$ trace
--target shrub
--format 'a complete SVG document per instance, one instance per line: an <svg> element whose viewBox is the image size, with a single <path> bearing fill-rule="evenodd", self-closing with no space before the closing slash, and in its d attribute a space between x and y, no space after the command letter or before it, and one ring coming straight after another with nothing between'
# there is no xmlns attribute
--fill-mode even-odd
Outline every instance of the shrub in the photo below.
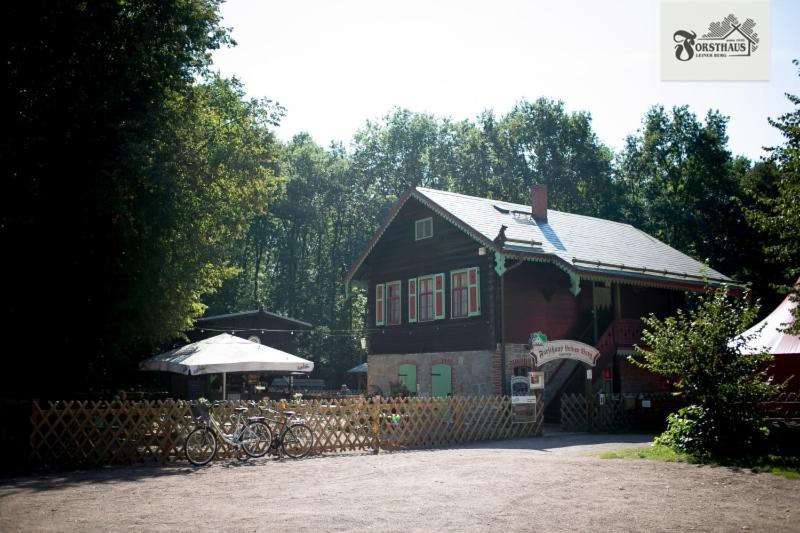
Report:
<svg viewBox="0 0 800 533"><path fill-rule="evenodd" d="M732 458L762 453L769 430L756 406L776 393L778 388L769 382L764 369L773 358L767 354L749 354L745 347L752 339L740 337L740 333L748 328L757 316L758 307L749 305L745 296L731 296L725 288L718 288L698 297L697 305L685 313L679 310L676 316L660 319L652 315L644 320L646 327L642 338L648 349L636 346L641 359L630 359L633 363L664 376L673 384L689 405L668 417L668 428L656 442L694 455L721 458Z"/></svg>

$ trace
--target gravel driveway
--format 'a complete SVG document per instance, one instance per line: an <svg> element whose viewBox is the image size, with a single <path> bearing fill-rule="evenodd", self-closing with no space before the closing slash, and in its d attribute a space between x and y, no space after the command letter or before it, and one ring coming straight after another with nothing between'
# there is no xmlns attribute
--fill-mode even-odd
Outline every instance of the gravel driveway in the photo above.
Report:
<svg viewBox="0 0 800 533"><path fill-rule="evenodd" d="M388 453L324 456L295 461L260 460L215 462L209 467L195 469L184 465L111 468L55 475L0 480L0 531L179 531L202 530L261 531L278 529L286 531L484 531L488 530L567 531L800 531L800 481L726 468L645 461L603 460L592 454L605 450L643 445L651 439L646 435L616 435L558 434L545 437L485 443L457 448Z"/></svg>

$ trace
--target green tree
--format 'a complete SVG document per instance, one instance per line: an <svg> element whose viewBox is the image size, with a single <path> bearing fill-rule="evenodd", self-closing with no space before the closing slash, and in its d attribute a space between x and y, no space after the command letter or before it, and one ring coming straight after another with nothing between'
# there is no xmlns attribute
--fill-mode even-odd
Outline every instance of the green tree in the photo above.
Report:
<svg viewBox="0 0 800 533"><path fill-rule="evenodd" d="M734 158L727 147L727 118L714 111L709 111L702 123L687 107L675 107L669 113L662 106L655 106L645 115L642 131L627 138L625 147L618 158L618 181L624 191L623 216L626 221L693 257L710 262L711 266L727 274L736 276L747 253L742 244L741 229L747 226L741 202L741 177L749 167L749 162L741 158Z"/></svg>
<svg viewBox="0 0 800 533"><path fill-rule="evenodd" d="M757 318L758 306L749 306L746 296L731 296L724 287L699 296L696 306L686 311L679 310L676 316L660 319L652 315L644 319L646 327L642 336L643 347L636 346L637 355L632 362L663 376L673 384L689 406L669 416L667 429L656 441L692 454L727 457L758 452L757 446L769 432L756 408L758 403L770 397L777 390L766 378L764 367L773 359L769 354L750 355L746 347L752 339L739 336Z"/></svg>
<svg viewBox="0 0 800 533"><path fill-rule="evenodd" d="M773 148L767 162L778 178L775 182L774 194L760 196L758 206L749 212L752 221L768 235L764 248L771 262L784 269L783 280L783 291L792 293L792 297L797 301L799 288L794 283L800 274L800 96L787 93L787 97L795 109L775 119L770 119L770 124L779 130L785 139L785 143ZM795 310L795 321L788 329L800 334L800 305ZM794 60L794 66L800 66L800 61Z"/></svg>
<svg viewBox="0 0 800 533"><path fill-rule="evenodd" d="M46 335L47 342L24 350L24 374L37 379L12 381L8 394L57 396L112 384L141 357L187 328L203 308L201 298L234 272L228 261L231 244L246 231L252 217L264 212L272 191L269 125L276 117L268 105L244 100L239 84L209 76L210 51L231 42L220 21L218 0L139 0L127 2L33 2L4 4L4 20L9 21L2 63L6 129L15 133L4 138L0 161L8 178L0 203L0 247L13 252L14 260L4 262L8 291L2 313L5 326L26 342Z"/></svg>
<svg viewBox="0 0 800 533"><path fill-rule="evenodd" d="M611 151L599 142L591 127L591 115L586 112L567 113L562 102L541 98L533 102L521 101L496 123L491 115L483 115L483 128L494 151L496 164L495 174L501 182L501 187L496 193L500 198L525 204L529 204L531 184L539 183L548 185L548 200L551 208L569 212L614 219L618 218L618 188L613 180Z"/></svg>

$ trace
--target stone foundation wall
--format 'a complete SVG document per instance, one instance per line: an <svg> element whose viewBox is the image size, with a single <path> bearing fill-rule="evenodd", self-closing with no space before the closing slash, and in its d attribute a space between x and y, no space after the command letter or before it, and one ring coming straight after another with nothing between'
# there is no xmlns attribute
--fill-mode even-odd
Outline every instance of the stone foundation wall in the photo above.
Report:
<svg viewBox="0 0 800 533"><path fill-rule="evenodd" d="M399 367L403 364L414 364L417 368L417 388L419 396L431 396L431 371L434 364L450 364L452 371L452 390L454 395L490 395L499 393L494 384L494 374L497 374L497 382L499 382L499 354L488 350L473 351L441 352L401 354L372 354L368 356L368 390L373 393L377 392L385 396L390 395L391 383L399 381Z"/></svg>

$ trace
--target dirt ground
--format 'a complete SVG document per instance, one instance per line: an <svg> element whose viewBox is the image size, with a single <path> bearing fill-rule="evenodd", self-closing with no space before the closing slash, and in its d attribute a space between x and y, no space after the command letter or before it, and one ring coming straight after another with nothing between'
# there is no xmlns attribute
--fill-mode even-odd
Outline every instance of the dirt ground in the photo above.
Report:
<svg viewBox="0 0 800 533"><path fill-rule="evenodd" d="M645 435L615 435L556 434L545 437L486 443L457 448L389 453L318 456L298 461L266 459L245 462L219 461L200 469L184 465L111 468L54 475L0 480L0 531L178 531L201 530L259 531L279 529L286 531L489 531L800 531L800 481L726 468L645 461L603 460L594 455L600 451L641 445L651 439Z"/></svg>

